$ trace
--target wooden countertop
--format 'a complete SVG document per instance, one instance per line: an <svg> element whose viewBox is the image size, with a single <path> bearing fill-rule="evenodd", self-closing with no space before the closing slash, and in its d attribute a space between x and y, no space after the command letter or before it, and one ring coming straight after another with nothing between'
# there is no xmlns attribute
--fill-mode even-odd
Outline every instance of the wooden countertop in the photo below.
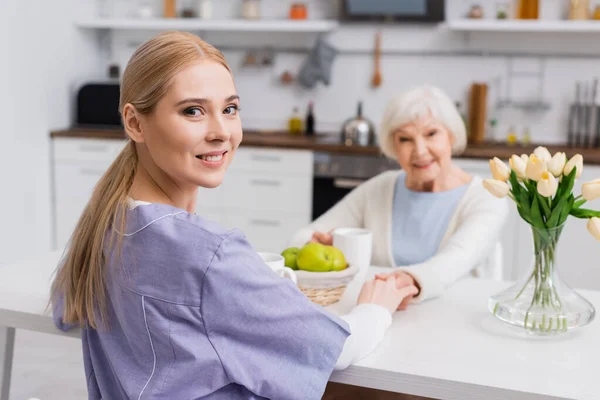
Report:
<svg viewBox="0 0 600 400"><path fill-rule="evenodd" d="M245 130L242 146L304 149L323 152L343 154L368 155L376 156L381 154L379 148L375 146L346 146L338 142L336 134L320 134L311 137L303 136L295 136L282 132ZM497 157L506 160L513 154L531 153L539 144L533 144L526 146L515 145L511 146L499 143L486 143L482 144L469 144L464 153L460 155L461 158L486 159ZM78 138L124 139L123 130L115 129L81 128L72 128L74 129L59 130L51 132L51 138L63 137ZM578 153L584 157L585 164L594 165L600 165L600 149L579 148L552 144L554 145L545 145L551 153L558 151L564 151L568 157Z"/></svg>

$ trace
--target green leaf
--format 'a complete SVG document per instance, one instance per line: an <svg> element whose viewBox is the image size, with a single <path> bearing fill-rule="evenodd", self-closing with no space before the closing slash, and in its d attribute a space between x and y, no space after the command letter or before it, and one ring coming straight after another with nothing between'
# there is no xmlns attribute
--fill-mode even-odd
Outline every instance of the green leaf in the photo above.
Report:
<svg viewBox="0 0 600 400"><path fill-rule="evenodd" d="M543 196L537 192L536 193L538 200L539 205L540 204L542 212L543 210L545 221L546 219L547 222L551 215L551 211L550 206L548 203L548 198Z"/></svg>
<svg viewBox="0 0 600 400"><path fill-rule="evenodd" d="M531 206L531 215L532 225L540 229L544 229L547 227L546 226L543 221L537 196L534 196L533 199Z"/></svg>
<svg viewBox="0 0 600 400"><path fill-rule="evenodd" d="M530 199L528 191L525 188L521 187L518 200L520 207L519 206L520 211L519 213L524 220L531 224L532 224L531 214Z"/></svg>
<svg viewBox="0 0 600 400"><path fill-rule="evenodd" d="M522 188L518 181L516 174L512 169L511 171L509 181L511 185L513 195L514 195L515 199L519 199Z"/></svg>
<svg viewBox="0 0 600 400"><path fill-rule="evenodd" d="M558 204L553 208L551 216L548 220L547 223L548 227L553 227L557 226L561 216L561 212L564 208L568 206L569 198L570 197L562 197Z"/></svg>
<svg viewBox="0 0 600 400"><path fill-rule="evenodd" d="M557 226L561 225L565 222L569 215L572 209L574 202L574 196L571 194L568 198L566 206L561 210L560 217L559 217Z"/></svg>
<svg viewBox="0 0 600 400"><path fill-rule="evenodd" d="M581 199L579 200L575 202L574 202L573 206L574 208L578 208L582 206L580 205L583 205L586 201L585 199Z"/></svg>
<svg viewBox="0 0 600 400"><path fill-rule="evenodd" d="M593 210L580 208L572 208L570 211L570 215L571 215L577 218L586 219L594 217L600 217L600 211Z"/></svg>

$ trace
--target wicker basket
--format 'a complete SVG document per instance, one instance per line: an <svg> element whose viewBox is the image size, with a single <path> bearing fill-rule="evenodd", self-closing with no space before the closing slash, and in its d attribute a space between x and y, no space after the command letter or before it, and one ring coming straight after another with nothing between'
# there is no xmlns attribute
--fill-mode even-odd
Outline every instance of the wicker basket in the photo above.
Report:
<svg viewBox="0 0 600 400"><path fill-rule="evenodd" d="M357 266L350 266L341 271L321 272L312 272L300 270L295 271L297 278L297 284L300 290L313 302L322 306L327 306L340 300L348 285L354 278L359 270Z"/></svg>

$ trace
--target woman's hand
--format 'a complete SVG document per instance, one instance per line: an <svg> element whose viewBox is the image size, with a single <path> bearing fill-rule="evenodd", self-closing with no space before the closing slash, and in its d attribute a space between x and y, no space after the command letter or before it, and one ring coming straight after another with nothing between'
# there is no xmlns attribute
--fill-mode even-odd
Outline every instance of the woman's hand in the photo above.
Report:
<svg viewBox="0 0 600 400"><path fill-rule="evenodd" d="M396 270L390 273L386 273L376 274L375 279L387 280L395 276L396 283L398 288L409 287L413 287L417 288L417 292L413 294L406 296L402 302L397 309L400 310L406 310L409 304L412 300L414 296L418 294L420 290L417 283L411 275L403 271L399 270Z"/></svg>
<svg viewBox="0 0 600 400"><path fill-rule="evenodd" d="M327 233L323 232L314 232L313 234L310 242L314 242L319 243L325 245L332 245L333 243L333 238L331 234L332 231L331 231Z"/></svg>
<svg viewBox="0 0 600 400"><path fill-rule="evenodd" d="M392 314L397 310L405 298L411 297L419 291L415 286L409 285L405 285L401 287L397 284L395 277L392 276L388 279L375 279L364 282L356 304L377 304L383 306Z"/></svg>

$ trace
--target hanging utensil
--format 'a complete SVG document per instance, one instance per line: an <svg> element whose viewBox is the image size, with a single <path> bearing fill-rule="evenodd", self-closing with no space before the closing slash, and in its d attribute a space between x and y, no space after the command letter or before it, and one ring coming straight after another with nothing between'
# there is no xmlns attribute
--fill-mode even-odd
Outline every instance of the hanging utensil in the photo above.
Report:
<svg viewBox="0 0 600 400"><path fill-rule="evenodd" d="M381 32L377 32L376 36L375 47L374 57L375 67L374 74L372 78L372 87L377 88L381 85L382 81L382 76L380 68L381 48Z"/></svg>

